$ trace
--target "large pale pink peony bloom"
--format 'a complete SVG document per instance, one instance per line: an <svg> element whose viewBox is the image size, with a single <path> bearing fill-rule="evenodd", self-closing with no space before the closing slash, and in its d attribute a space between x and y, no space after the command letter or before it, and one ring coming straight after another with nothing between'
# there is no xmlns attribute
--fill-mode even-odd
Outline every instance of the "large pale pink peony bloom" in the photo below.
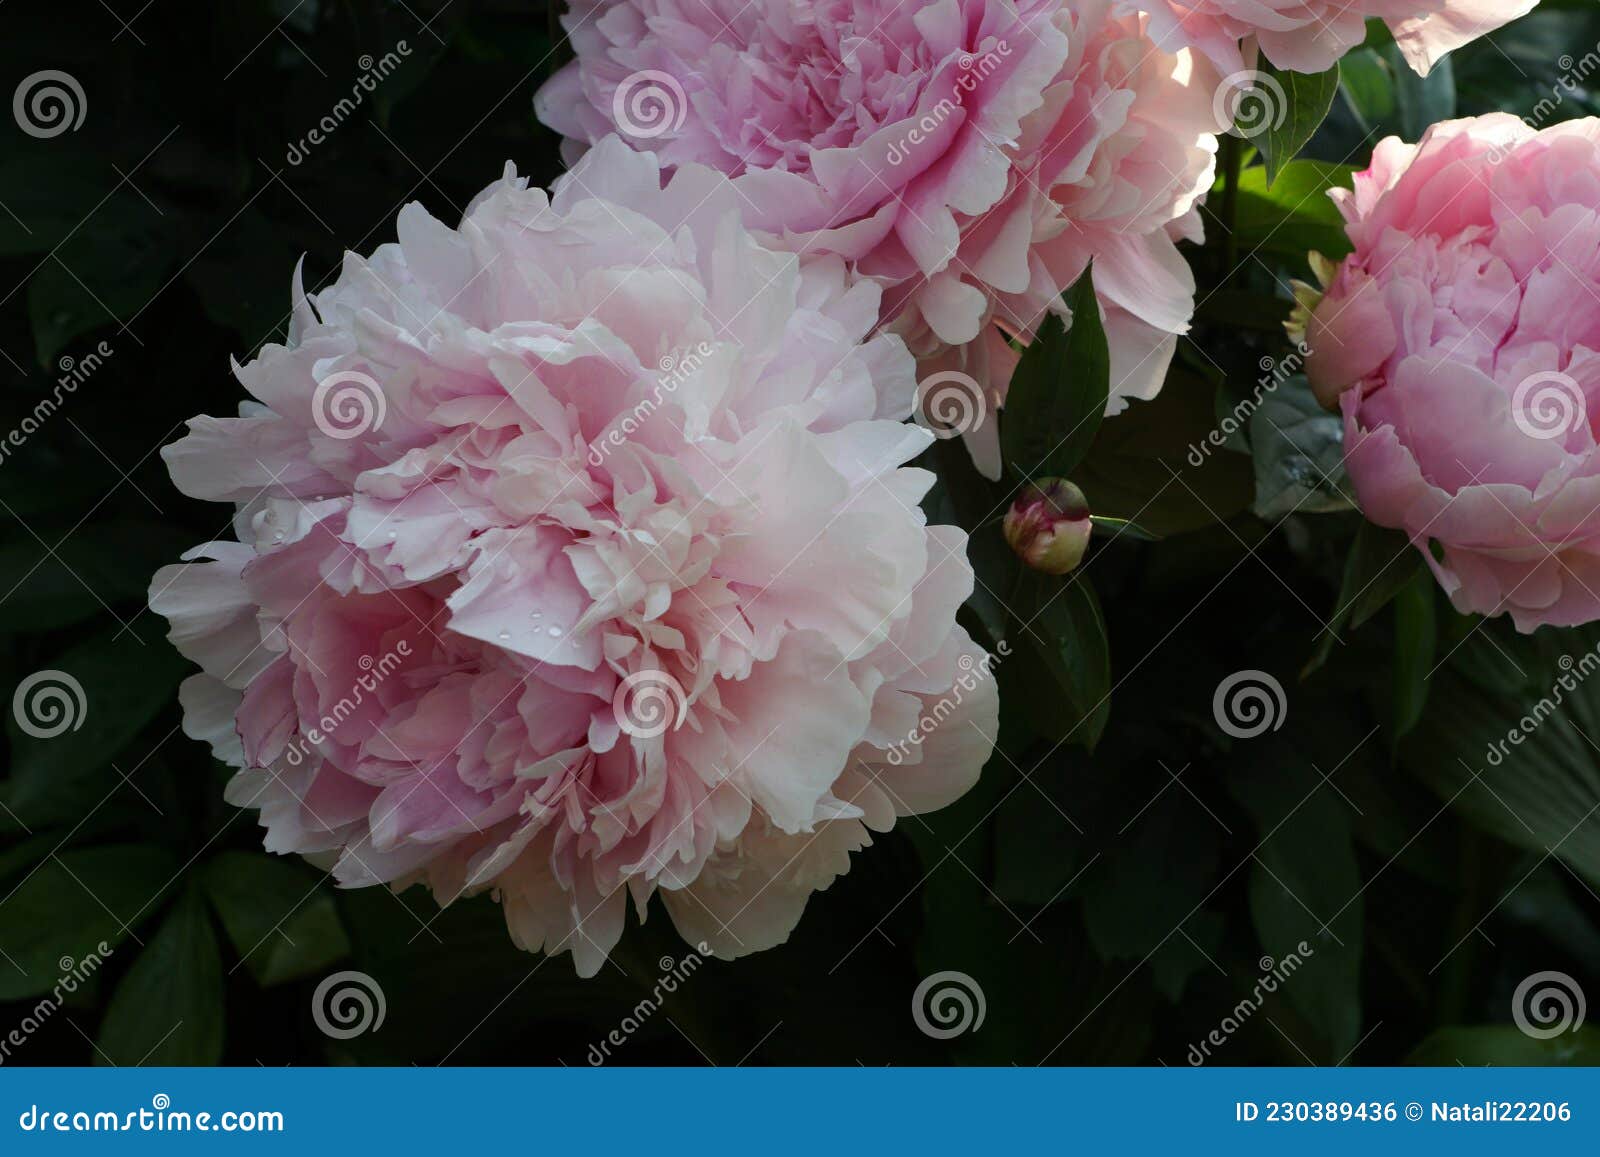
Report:
<svg viewBox="0 0 1600 1157"><path fill-rule="evenodd" d="M1534 10L1539 0L1116 0L1123 12L1148 11L1155 40L1167 50L1189 45L1205 53L1228 75L1247 70L1239 42L1253 37L1264 56L1279 68L1316 74L1332 67L1344 54L1365 41L1367 18L1385 20L1407 62L1423 76L1446 54Z"/></svg>
<svg viewBox="0 0 1600 1157"><path fill-rule="evenodd" d="M727 958L784 942L814 890L826 888L895 817L945 806L972 786L991 750L998 708L985 656L953 619L973 585L959 530L925 524L917 506L932 476L903 466L931 437L911 424L913 363L897 337L868 335L878 321L878 287L849 281L839 259L806 262L761 247L744 228L725 176L685 166L664 189L656 157L604 140L548 196L506 172L451 230L414 204L399 213L397 243L346 261L336 283L307 298L297 285L290 338L236 371L251 396L236 418L199 417L164 456L185 494L234 504L236 541L209 542L155 577L150 604L171 621L173 641L204 670L183 685L187 731L239 768L226 797L260 812L269 851L310 855L346 886L427 884L440 902L491 889L520 947L573 953L580 974L596 973L622 932L628 895L641 916L657 891L683 937Z"/></svg>
<svg viewBox="0 0 1600 1157"><path fill-rule="evenodd" d="M1405 530L1461 612L1509 613L1523 632L1545 624L1569 626L1600 618L1600 162L1600 120L1571 122L1537 133L1509 115L1437 124L1417 147L1390 138L1377 146L1372 165L1339 200L1356 251L1333 273L1327 292L1310 318L1308 372L1320 398L1344 413L1347 469L1363 512L1376 523Z"/></svg>
<svg viewBox="0 0 1600 1157"><path fill-rule="evenodd" d="M1093 258L1113 347L1114 409L1159 390L1176 339L1192 315L1194 282L1174 240L1201 235L1196 203L1212 182L1219 78L1189 52L1155 52L1139 17L1114 18L1110 0L944 0L924 5L885 0L716 0L685 6L666 0L577 0L565 21L578 56L535 99L539 116L579 146L618 128L635 147L655 151L667 166L699 161L733 175L748 223L775 247L837 256L884 288L883 316L934 372L954 369L977 380L987 413L1001 401L1016 356L1009 341L1026 339ZM999 469L991 420L969 439L986 473Z"/></svg>

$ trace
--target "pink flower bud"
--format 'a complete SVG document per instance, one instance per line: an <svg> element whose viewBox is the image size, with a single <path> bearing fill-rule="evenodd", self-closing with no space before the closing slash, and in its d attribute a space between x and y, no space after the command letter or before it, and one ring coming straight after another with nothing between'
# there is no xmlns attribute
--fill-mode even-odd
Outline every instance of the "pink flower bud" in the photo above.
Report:
<svg viewBox="0 0 1600 1157"><path fill-rule="evenodd" d="M1086 552L1092 529L1089 507L1081 489L1064 479L1050 478L1028 486L1014 502L1003 521L1003 533L1009 545L1029 567L1049 574L1066 575L1078 566Z"/></svg>

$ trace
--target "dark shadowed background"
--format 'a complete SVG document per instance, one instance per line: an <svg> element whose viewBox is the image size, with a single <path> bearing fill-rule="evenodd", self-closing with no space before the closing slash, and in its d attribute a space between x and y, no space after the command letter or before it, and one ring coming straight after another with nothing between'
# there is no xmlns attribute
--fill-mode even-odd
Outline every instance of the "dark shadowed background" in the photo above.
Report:
<svg viewBox="0 0 1600 1157"><path fill-rule="evenodd" d="M1176 471L1185 479L1148 512L1161 542L1118 540L1090 562L1110 642L1110 710L1099 745L1061 744L1059 690L1038 662L1001 663L1002 743L977 790L943 814L902 821L810 906L790 944L748 960L699 964L657 1008L639 1006L691 953L657 910L594 980L511 947L497 906L484 896L440 912L425 892L335 891L309 865L264 854L254 817L222 802L226 771L180 732L175 689L188 670L143 602L152 572L190 546L227 533L222 509L179 496L156 453L193 413L232 413L243 394L228 367L284 333L296 260L313 288L335 274L342 253L392 241L395 212L413 199L450 224L508 160L545 185L562 169L555 138L532 117L533 90L566 57L549 7L510 0L11 0L0 7L0 97L44 69L65 73L81 89L82 124L45 138L0 115L0 472L0 693L43 671L67 671L84 690L81 727L39 739L5 713L8 774L0 789L0 1035L31 1022L6 1064L591 1063L593 1047L627 1023L608 1063L1186 1064L1213 1031L1208 1064L1596 1062L1600 1049L1589 1027L1540 1040L1513 1021L1517 986L1550 970L1600 996L1600 678L1570 694L1498 765L1488 745L1540 702L1600 631L1515 633L1456 615L1425 579L1359 626L1360 608L1327 627L1354 542L1357 574L1378 574L1392 544L1358 532L1356 514L1254 514L1250 458L1223 448L1195 469L1186 454L1283 351L1287 277L1306 277L1305 249L1339 250L1337 219L1308 168L1258 189L1247 150L1230 230L1211 197L1207 248L1190 250L1206 302L1162 399L1105 425L1089 462L1096 508L1141 502ZM1328 164L1361 164L1378 137L1498 108L1548 121L1600 111L1596 5L1547 3L1532 16L1472 46L1426 83L1401 70L1381 35L1344 62L1344 89L1308 154ZM1238 670L1270 671L1288 691L1280 729L1240 741L1218 727L1212 694ZM382 1026L343 1040L319 1030L312 1003L319 981L346 969L366 973L383 993ZM946 1040L923 1032L911 1010L918 984L940 972L960 972L982 994L983 1022ZM943 519L972 478L948 452L934 506ZM1297 970L1247 1014L1239 1004L1293 952ZM108 951L56 1006L47 996L104 942Z"/></svg>

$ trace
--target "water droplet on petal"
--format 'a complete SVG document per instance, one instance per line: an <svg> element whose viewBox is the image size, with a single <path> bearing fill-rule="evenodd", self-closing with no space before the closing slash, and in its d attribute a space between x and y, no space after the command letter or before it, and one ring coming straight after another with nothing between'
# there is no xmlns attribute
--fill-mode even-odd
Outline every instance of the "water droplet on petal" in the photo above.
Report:
<svg viewBox="0 0 1600 1157"><path fill-rule="evenodd" d="M560 638L563 633L562 628L556 626L552 626L548 628L547 634L552 638Z"/></svg>
<svg viewBox="0 0 1600 1157"><path fill-rule="evenodd" d="M502 629L498 634L498 638L502 641L507 641L511 639L511 632L507 629Z"/></svg>

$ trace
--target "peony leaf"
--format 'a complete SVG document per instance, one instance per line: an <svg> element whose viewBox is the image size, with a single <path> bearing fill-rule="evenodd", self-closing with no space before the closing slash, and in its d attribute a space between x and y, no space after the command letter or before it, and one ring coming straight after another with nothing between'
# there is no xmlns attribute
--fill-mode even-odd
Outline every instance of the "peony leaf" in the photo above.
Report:
<svg viewBox="0 0 1600 1157"><path fill-rule="evenodd" d="M1265 167L1253 167L1240 174L1233 234L1241 253L1272 254L1300 264L1313 249L1337 260L1351 250L1343 218L1328 193L1331 189L1351 187L1353 167L1303 159L1288 162L1269 179ZM1271 314L1271 301L1253 310L1274 329L1281 319ZM1209 300L1201 313L1216 312Z"/></svg>
<svg viewBox="0 0 1600 1157"><path fill-rule="evenodd" d="M1343 422L1339 416L1322 410L1304 377L1296 375L1268 393L1250 418L1249 431L1256 478L1255 514L1266 521L1277 521L1293 513L1323 513L1353 509L1343 462Z"/></svg>
<svg viewBox="0 0 1600 1157"><path fill-rule="evenodd" d="M1250 138L1261 154L1266 168L1266 181L1269 189L1277 176L1310 140L1327 116L1339 86L1339 69L1337 65L1323 73L1308 74L1276 69L1263 60L1263 68L1252 80L1263 91L1258 101L1240 100L1240 133Z"/></svg>
<svg viewBox="0 0 1600 1157"><path fill-rule="evenodd" d="M216 1065L221 1058L223 1043L224 989L222 968L215 933L197 887L192 885L174 905L162 925L116 988L101 1026L95 1063L119 1066Z"/></svg>
<svg viewBox="0 0 1600 1157"><path fill-rule="evenodd" d="M154 844L112 846L50 854L0 900L0 999L16 999L48 992L61 976L65 957L81 962L103 942L112 950L122 943L142 917L154 909L160 895L176 875L179 865L175 855Z"/></svg>
<svg viewBox="0 0 1600 1157"><path fill-rule="evenodd" d="M12 757L9 778L0 797L8 810L0 813L0 829L17 820L31 828L63 823L97 805L121 785L121 778L107 770L109 765L171 699L189 666L175 650L156 639L140 640L132 628L118 637L112 632L93 638L22 676L42 678L24 698L39 710L60 706L65 716L20 716L50 725L42 736L23 731L16 709L6 719ZM39 697L61 691L54 705ZM125 769L132 776L140 759L134 758Z"/></svg>
<svg viewBox="0 0 1600 1157"><path fill-rule="evenodd" d="M1088 454L1104 416L1110 385L1110 356L1090 269L1086 269L1075 285L1064 295L1073 320L1069 331L1055 313L1048 314L1020 361L1011 380L1002 417L1002 446L1007 465L1021 478L1066 477Z"/></svg>
<svg viewBox="0 0 1600 1157"><path fill-rule="evenodd" d="M1514 1025L1444 1028L1433 1033L1405 1059L1408 1065L1437 1067L1458 1066L1532 1067L1553 1066L1600 1066L1600 1028L1581 1027L1548 1039L1533 1038Z"/></svg>
<svg viewBox="0 0 1600 1157"><path fill-rule="evenodd" d="M1429 676L1435 664L1436 630L1434 598L1436 585L1431 574L1418 572L1397 594L1395 600L1395 644L1393 674L1393 740L1395 744L1414 728L1421 717L1426 704L1430 685Z"/></svg>
<svg viewBox="0 0 1600 1157"><path fill-rule="evenodd" d="M1557 855L1592 884L1600 884L1600 757L1600 629L1592 626L1562 631L1544 630L1532 636L1517 635L1507 621L1478 621L1433 677L1429 708L1401 749L1401 760L1453 806L1479 826L1522 848ZM1473 649L1465 643L1480 639L1488 647Z"/></svg>
<svg viewBox="0 0 1600 1157"><path fill-rule="evenodd" d="M1437 62L1426 78L1420 77L1405 63L1396 45L1384 46L1382 51L1393 75L1402 138L1409 141L1419 140L1434 123L1453 119L1456 114L1456 92L1453 66L1449 55Z"/></svg>
<svg viewBox="0 0 1600 1157"><path fill-rule="evenodd" d="M1301 673L1303 679L1323 667L1336 643L1341 643L1339 631L1360 627L1393 599L1398 592L1414 579L1424 564L1423 557L1404 533L1362 521L1346 559L1339 596L1327 627L1321 632L1315 653Z"/></svg>
<svg viewBox="0 0 1600 1157"><path fill-rule="evenodd" d="M1229 788L1254 821L1262 837L1253 858L1249 902L1262 949L1274 966L1298 956L1297 971L1283 983L1283 995L1319 1033L1325 1059L1341 1061L1358 1042L1361 1021L1360 986L1364 903L1351 826L1352 809L1316 767L1307 763L1300 753L1309 737L1305 725L1251 741L1249 765L1231 774ZM1317 1042L1297 1041L1298 1048L1312 1051ZM1274 968L1263 960L1263 973Z"/></svg>
<svg viewBox="0 0 1600 1157"><path fill-rule="evenodd" d="M144 601L151 572L192 545L192 535L176 528L147 522L114 520L87 525L54 547L29 538L0 546L0 573L17 576L10 584L10 593L0 603L0 632L42 632L82 621L119 604Z"/></svg>
<svg viewBox="0 0 1600 1157"><path fill-rule="evenodd" d="M1041 731L1063 742L1071 742L1092 750L1100 739L1109 717L1111 688L1109 647L1103 615L1093 589L1082 572L1059 580L1029 570L1023 574L1014 604L1010 641L1042 668L1030 707Z"/></svg>
<svg viewBox="0 0 1600 1157"><path fill-rule="evenodd" d="M232 850L220 853L203 869L205 889L234 948L261 986L268 987L317 973L348 954L350 947L331 894L322 888L320 875L299 862L262 853Z"/></svg>
<svg viewBox="0 0 1600 1157"><path fill-rule="evenodd" d="M1180 366L1173 369L1161 393L1149 401L1131 401L1129 408L1106 425L1072 479L1083 489L1095 516L1132 520L1148 534L1165 537L1206 528L1235 515L1249 505L1251 494L1251 464L1244 456L1228 452L1209 440L1218 427L1211 385Z"/></svg>

